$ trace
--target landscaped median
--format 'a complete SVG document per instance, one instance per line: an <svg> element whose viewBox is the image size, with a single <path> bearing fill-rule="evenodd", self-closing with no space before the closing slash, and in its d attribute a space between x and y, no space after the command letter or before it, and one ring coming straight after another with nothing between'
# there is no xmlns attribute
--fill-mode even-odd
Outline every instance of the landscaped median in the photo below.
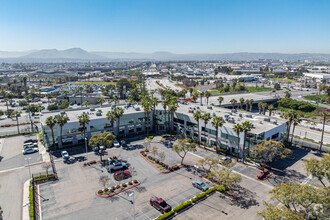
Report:
<svg viewBox="0 0 330 220"><path fill-rule="evenodd" d="M217 191L220 192L225 192L226 190L226 188L224 186L220 185L216 186L215 186L197 195L191 199L181 204L174 208L173 209L172 211L165 213L156 218L155 220L163 220L171 218L178 215L183 212L190 208L196 204L198 204L198 202L205 199L210 195Z"/></svg>
<svg viewBox="0 0 330 220"><path fill-rule="evenodd" d="M168 165L149 155L146 154L150 151L146 150L144 151L140 151L139 154L142 157L159 171L159 172L164 173L169 173L179 169L183 167L185 165L174 165L170 167Z"/></svg>
<svg viewBox="0 0 330 220"><path fill-rule="evenodd" d="M107 188L106 188L102 190L98 190L96 193L96 195L102 198L106 198L111 197L125 191L135 187L141 184L140 183L138 180L133 180L135 181L130 181L126 183L121 184L121 185L114 186Z"/></svg>

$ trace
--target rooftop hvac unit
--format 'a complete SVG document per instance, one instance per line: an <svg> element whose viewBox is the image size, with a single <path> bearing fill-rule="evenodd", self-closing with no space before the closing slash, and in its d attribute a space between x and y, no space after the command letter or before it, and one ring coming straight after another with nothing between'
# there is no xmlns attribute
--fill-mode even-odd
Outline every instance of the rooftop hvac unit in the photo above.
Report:
<svg viewBox="0 0 330 220"><path fill-rule="evenodd" d="M212 111L212 106L207 106L207 109L211 109Z"/></svg>
<svg viewBox="0 0 330 220"><path fill-rule="evenodd" d="M140 107L136 107L135 109L136 111L140 111Z"/></svg>
<svg viewBox="0 0 330 220"><path fill-rule="evenodd" d="M242 114L239 114L239 117L242 117Z"/></svg>
<svg viewBox="0 0 330 220"><path fill-rule="evenodd" d="M65 111L61 111L60 113L61 115L65 115Z"/></svg>
<svg viewBox="0 0 330 220"><path fill-rule="evenodd" d="M102 110L100 109L99 108L97 112L100 112L101 114Z"/></svg>
<svg viewBox="0 0 330 220"><path fill-rule="evenodd" d="M193 109L189 109L188 113L189 112L190 113L194 113L194 110Z"/></svg>
<svg viewBox="0 0 330 220"><path fill-rule="evenodd" d="M232 109L231 111L232 113L236 113L238 111L236 109Z"/></svg>
<svg viewBox="0 0 330 220"><path fill-rule="evenodd" d="M244 115L248 118L252 118L252 116L253 115L249 114Z"/></svg>
<svg viewBox="0 0 330 220"><path fill-rule="evenodd" d="M100 112L96 112L96 116L102 116L102 113Z"/></svg>
<svg viewBox="0 0 330 220"><path fill-rule="evenodd" d="M230 117L228 116L230 115L226 114L223 116L227 119Z"/></svg>
<svg viewBox="0 0 330 220"><path fill-rule="evenodd" d="M90 108L90 111L95 111L95 108Z"/></svg>
<svg viewBox="0 0 330 220"><path fill-rule="evenodd" d="M264 118L264 121L269 122L270 122L270 118Z"/></svg>

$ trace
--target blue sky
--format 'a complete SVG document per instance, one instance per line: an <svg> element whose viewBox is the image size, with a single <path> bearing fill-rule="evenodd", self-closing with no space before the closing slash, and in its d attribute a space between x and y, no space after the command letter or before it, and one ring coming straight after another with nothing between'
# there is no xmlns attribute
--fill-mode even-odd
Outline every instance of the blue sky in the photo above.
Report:
<svg viewBox="0 0 330 220"><path fill-rule="evenodd" d="M216 0L138 0L134 1L122 0L0 0L0 51L15 51L52 48L63 49L78 47L91 51L134 52L144 52L167 51L177 53L214 53L237 52L274 52L297 53L303 52L330 53L330 0Z"/></svg>

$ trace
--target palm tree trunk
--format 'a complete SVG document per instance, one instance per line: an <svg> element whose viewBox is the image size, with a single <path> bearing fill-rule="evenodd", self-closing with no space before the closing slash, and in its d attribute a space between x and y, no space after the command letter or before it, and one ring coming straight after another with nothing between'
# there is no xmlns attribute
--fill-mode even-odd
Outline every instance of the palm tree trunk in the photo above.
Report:
<svg viewBox="0 0 330 220"><path fill-rule="evenodd" d="M19 128L18 117L16 117L17 124L18 134L20 133Z"/></svg>
<svg viewBox="0 0 330 220"><path fill-rule="evenodd" d="M239 134L236 135L238 135L237 138L237 148L238 146L237 151L237 161L239 161L240 145L239 147Z"/></svg>
<svg viewBox="0 0 330 220"><path fill-rule="evenodd" d="M322 132L320 146L320 150L319 148L320 154L322 150L323 140L324 134L325 122L326 117L324 117L323 122L323 127Z"/></svg>
<svg viewBox="0 0 330 220"><path fill-rule="evenodd" d="M294 133L295 127L297 125L293 124L293 128L292 132L291 143L293 142Z"/></svg>
<svg viewBox="0 0 330 220"><path fill-rule="evenodd" d="M218 128L216 128L216 149L218 149Z"/></svg>
<svg viewBox="0 0 330 220"><path fill-rule="evenodd" d="M199 124L200 126L199 121L198 119L198 139L199 146L200 148L201 137L200 132L200 128Z"/></svg>
<svg viewBox="0 0 330 220"><path fill-rule="evenodd" d="M61 125L60 132L60 136L61 144L61 148L63 146L62 139L62 127Z"/></svg>
<svg viewBox="0 0 330 220"><path fill-rule="evenodd" d="M148 118L149 118L147 114L146 115L146 121L145 119L147 133L147 137L149 137L149 130L148 121L149 123Z"/></svg>
<svg viewBox="0 0 330 220"><path fill-rule="evenodd" d="M52 136L53 144L53 148L57 149L56 148L55 144L54 133L53 128L51 128Z"/></svg>
<svg viewBox="0 0 330 220"><path fill-rule="evenodd" d="M117 125L117 134L119 137L120 125L120 118L118 118L117 121L118 122Z"/></svg>
<svg viewBox="0 0 330 220"><path fill-rule="evenodd" d="M253 104L251 102L250 104L250 112L252 112L252 108Z"/></svg>
<svg viewBox="0 0 330 220"><path fill-rule="evenodd" d="M289 143L289 138L291 127L291 122L289 122L288 125L287 132L288 132L287 136L287 140Z"/></svg>

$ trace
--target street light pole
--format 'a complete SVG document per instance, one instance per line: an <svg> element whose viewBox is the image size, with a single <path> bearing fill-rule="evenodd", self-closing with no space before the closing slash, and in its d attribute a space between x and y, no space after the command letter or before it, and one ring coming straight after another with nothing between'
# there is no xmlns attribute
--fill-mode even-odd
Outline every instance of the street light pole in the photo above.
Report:
<svg viewBox="0 0 330 220"><path fill-rule="evenodd" d="M26 162L27 160L29 171L29 176L31 179L31 172L30 168L29 161L31 158L25 158Z"/></svg>
<svg viewBox="0 0 330 220"><path fill-rule="evenodd" d="M196 165L193 166L196 168L195 175L195 181L197 181L198 169L199 167Z"/></svg>
<svg viewBox="0 0 330 220"><path fill-rule="evenodd" d="M134 192L132 192L132 193L128 195L131 197L133 197L133 202L132 200L133 204L133 220L135 220L135 203L134 196Z"/></svg>

